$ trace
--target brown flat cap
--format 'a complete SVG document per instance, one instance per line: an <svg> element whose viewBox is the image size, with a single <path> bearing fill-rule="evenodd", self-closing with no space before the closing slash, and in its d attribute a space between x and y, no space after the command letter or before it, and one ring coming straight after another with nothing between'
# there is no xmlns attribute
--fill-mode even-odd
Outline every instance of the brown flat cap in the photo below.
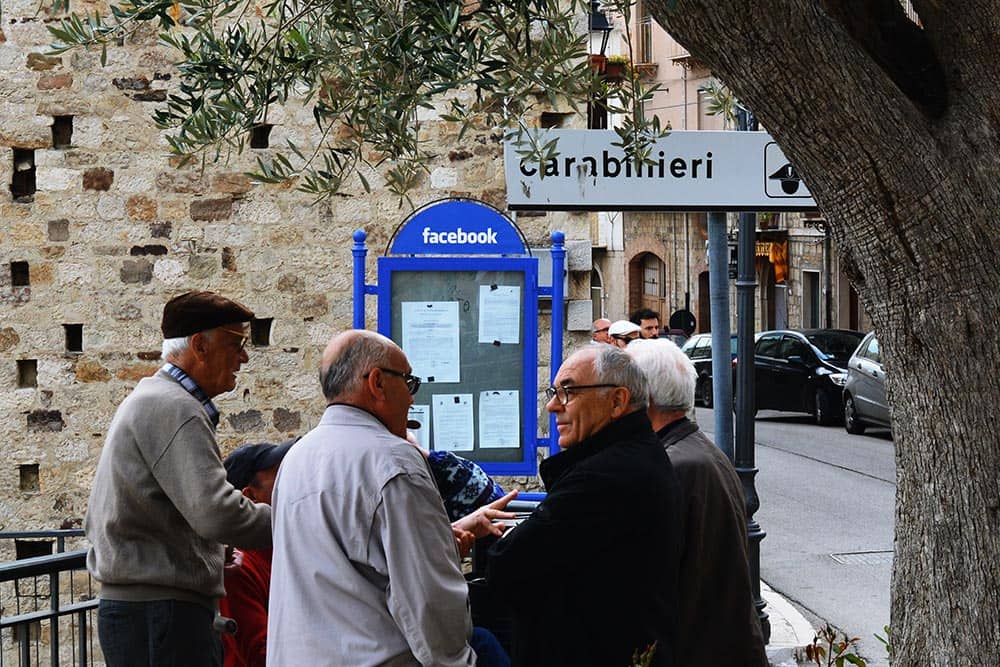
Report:
<svg viewBox="0 0 1000 667"><path fill-rule="evenodd" d="M254 317L254 313L243 305L214 293L205 291L191 291L172 298L164 307L161 328L165 339L186 337L196 333L232 323L241 323L251 321Z"/></svg>

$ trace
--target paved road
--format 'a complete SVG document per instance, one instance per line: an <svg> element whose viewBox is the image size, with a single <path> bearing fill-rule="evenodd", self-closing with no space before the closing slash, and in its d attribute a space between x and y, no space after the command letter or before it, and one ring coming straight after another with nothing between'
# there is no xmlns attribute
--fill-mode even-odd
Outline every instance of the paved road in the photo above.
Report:
<svg viewBox="0 0 1000 667"><path fill-rule="evenodd" d="M760 411L756 423L757 489L762 502L756 518L767 535L761 544L761 575L772 587L813 616L861 639L858 651L873 665L888 665L884 649L873 635L889 623L889 591L892 559L895 482L893 444L887 431L871 430L863 436L848 435L841 426L822 427L811 424L808 417L773 411ZM712 412L698 407L696 416L703 428L714 426Z"/></svg>

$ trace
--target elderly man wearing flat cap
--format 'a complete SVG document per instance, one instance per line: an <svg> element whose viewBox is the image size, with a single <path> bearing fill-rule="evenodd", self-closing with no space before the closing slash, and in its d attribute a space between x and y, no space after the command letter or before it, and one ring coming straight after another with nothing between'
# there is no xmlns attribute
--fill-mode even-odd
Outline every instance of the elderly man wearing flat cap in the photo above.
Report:
<svg viewBox="0 0 1000 667"><path fill-rule="evenodd" d="M164 366L154 375L143 379L119 406L109 428L95 476L85 522L86 534L92 545L87 558L88 571L102 584L98 616L99 639L108 667L143 665L221 666L221 641L212 628L218 599L223 596L224 543L253 549L270 547L271 510L266 504L255 503L228 483L214 435L220 414L210 399L235 387L235 374L247 360L245 327L254 314L238 303L209 292L189 292L171 299L164 308L162 321Z"/></svg>

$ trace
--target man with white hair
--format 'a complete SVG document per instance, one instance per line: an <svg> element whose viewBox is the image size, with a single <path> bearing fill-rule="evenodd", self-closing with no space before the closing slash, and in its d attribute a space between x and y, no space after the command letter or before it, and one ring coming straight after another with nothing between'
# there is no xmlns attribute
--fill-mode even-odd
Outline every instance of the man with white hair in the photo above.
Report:
<svg viewBox="0 0 1000 667"><path fill-rule="evenodd" d="M754 608L747 556L747 531L743 489L732 463L686 416L693 406L697 374L691 361L673 342L664 339L634 341L626 350L646 375L649 385L648 416L671 461L681 486L681 536L678 640L676 644L675 664L687 667L761 667L767 665L760 625Z"/></svg>
<svg viewBox="0 0 1000 667"><path fill-rule="evenodd" d="M677 480L646 416L647 384L642 372L627 354L613 346L586 346L565 359L547 392L547 411L554 413L560 452L544 460L538 469L548 494L530 516L491 547L486 579L492 592L506 601L511 611L513 665L556 667L610 667L629 665L634 652L643 653L655 643L653 666L671 665L677 609Z"/></svg>
<svg viewBox="0 0 1000 667"><path fill-rule="evenodd" d="M224 544L262 549L271 546L270 507L253 502L228 483L214 433L220 416L211 398L235 388L237 370L248 361L246 324L253 319L253 312L238 303L211 292L193 291L174 297L164 307L162 321L164 366L151 377L143 378L115 412L97 467L85 521L85 532L91 544L86 563L90 573L102 584L98 614L98 633L106 663L111 667L161 664L215 667L222 664L222 644L212 626L218 599L224 595L223 580Z"/></svg>

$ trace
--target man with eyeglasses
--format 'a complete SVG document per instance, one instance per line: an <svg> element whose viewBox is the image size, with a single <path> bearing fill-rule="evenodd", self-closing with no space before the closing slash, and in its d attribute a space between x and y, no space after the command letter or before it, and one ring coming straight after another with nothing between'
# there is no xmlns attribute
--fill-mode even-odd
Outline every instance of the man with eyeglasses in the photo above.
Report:
<svg viewBox="0 0 1000 667"><path fill-rule="evenodd" d="M591 344L612 344L612 340L609 333L609 329L611 324L610 320L603 318L599 318L592 323L591 332Z"/></svg>
<svg viewBox="0 0 1000 667"><path fill-rule="evenodd" d="M189 292L171 299L164 307L162 321L164 365L154 376L142 379L117 410L108 431L95 476L84 526L91 545L87 560L89 572L102 584L98 613L98 632L105 660L110 667L156 664L221 666L221 641L212 628L218 600L223 596L224 544L257 549L271 546L271 516L269 506L252 502L228 483L214 435L220 414L211 399L236 387L236 373L247 360L245 326L255 315L243 305L210 292Z"/></svg>
<svg viewBox="0 0 1000 667"><path fill-rule="evenodd" d="M610 325L608 333L611 339L610 343L623 350L631 341L640 339L642 329L638 325L628 320L619 320Z"/></svg>
<svg viewBox="0 0 1000 667"><path fill-rule="evenodd" d="M327 406L319 425L302 438L283 460L273 492L274 536L267 641L267 665L341 665L355 667L383 665L492 666L510 664L495 638L484 631L473 632L466 583L460 568L456 537L423 454L406 441L407 413L420 384L402 350L390 340L374 332L353 330L334 336L322 354L320 380ZM502 533L502 527L490 519L513 518L493 502L456 527L474 537Z"/></svg>
<svg viewBox="0 0 1000 667"><path fill-rule="evenodd" d="M647 382L642 372L624 351L610 346L588 346L571 355L560 367L553 385L547 389L547 410L554 415L560 452L541 462L539 472L548 493L529 518L503 536L490 550L486 577L492 592L509 605L512 623L512 658L515 665L598 667L629 664L634 652L643 653L656 643L653 665L671 665L676 620L678 484L663 448L659 445L646 414Z"/></svg>

